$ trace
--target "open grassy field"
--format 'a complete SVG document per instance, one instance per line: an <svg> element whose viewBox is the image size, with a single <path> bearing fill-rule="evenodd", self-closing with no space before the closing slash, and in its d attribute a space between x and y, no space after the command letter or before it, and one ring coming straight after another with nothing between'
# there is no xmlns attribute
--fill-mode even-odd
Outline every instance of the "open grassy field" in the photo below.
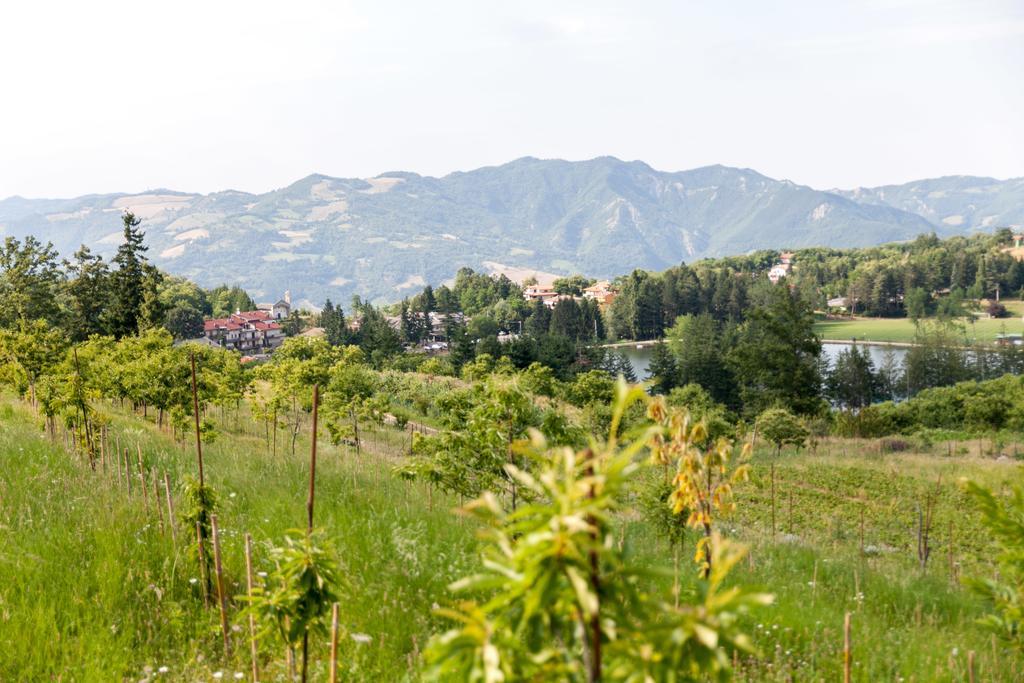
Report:
<svg viewBox="0 0 1024 683"><path fill-rule="evenodd" d="M912 342L915 334L915 325L911 320L904 318L872 318L856 317L851 319L837 320L819 320L815 325L814 330L822 339L833 340L850 340L880 342ZM980 318L973 323L964 324L965 341L971 342L976 339L983 342L993 341L999 333L1024 333L1024 322L1019 316L1002 319Z"/></svg>
<svg viewBox="0 0 1024 683"><path fill-rule="evenodd" d="M751 557L734 578L777 594L776 604L743 620L762 655L739 662L739 681L836 680L840 677L843 615L853 612L854 681L966 681L966 652L976 651L978 680L1017 680L1024 668L974 624L982 608L956 581L960 575L991 572L991 545L954 483L965 475L1000 489L1021 478L1020 465L941 446L932 453L884 453L874 442L830 441L807 453L757 451L752 480L739 489L737 513L721 529L751 546ZM0 680L122 681L192 680L251 680L246 630L237 599L228 601L235 630L231 654L222 651L216 610L203 608L194 560L161 524L150 493L144 498L136 485L130 494L112 466L94 471L41 433L30 408L11 398L1 398L0 413ZM361 453L323 442L318 470L317 525L326 528L349 585L342 603L341 679L356 681L420 680L419 654L430 635L446 625L432 610L453 601L446 584L477 567L475 533L469 522L449 512L459 501L392 475L390 469L405 450L409 435L391 427L370 430ZM301 434L293 457L282 434L274 456L256 424L228 415L220 419L220 435L206 450L206 476L217 491L228 594L244 593L243 534L254 535L256 571L267 569L266 549L303 522L307 476L308 428ZM133 451L139 444L147 470L180 484L194 469L194 452L148 421L105 404L99 407L111 417L110 438ZM671 566L678 555L683 600L693 586L692 538L680 552L670 547L636 511L625 511L617 523L624 549L651 564ZM932 558L923 572L917 563L915 510L932 494L936 504ZM262 680L286 680L283 652L261 646ZM312 680L326 680L325 642L314 642ZM775 464L775 529L772 534L771 463Z"/></svg>

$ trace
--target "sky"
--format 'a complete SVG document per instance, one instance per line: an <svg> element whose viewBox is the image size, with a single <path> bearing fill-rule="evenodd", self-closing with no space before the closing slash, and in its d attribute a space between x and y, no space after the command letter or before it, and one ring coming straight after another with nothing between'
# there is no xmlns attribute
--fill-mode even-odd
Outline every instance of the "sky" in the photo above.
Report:
<svg viewBox="0 0 1024 683"><path fill-rule="evenodd" d="M503 163L524 156L575 159L612 155L671 171L718 163L744 167L818 188L870 186L952 174L1024 177L1024 3L1019 0L796 0L466 1L178 0L174 3L36 0L5 5L0 28L0 196L54 197L160 188L205 192L227 189L261 192L284 186L313 172L342 177L369 177L395 169L433 175Z"/></svg>

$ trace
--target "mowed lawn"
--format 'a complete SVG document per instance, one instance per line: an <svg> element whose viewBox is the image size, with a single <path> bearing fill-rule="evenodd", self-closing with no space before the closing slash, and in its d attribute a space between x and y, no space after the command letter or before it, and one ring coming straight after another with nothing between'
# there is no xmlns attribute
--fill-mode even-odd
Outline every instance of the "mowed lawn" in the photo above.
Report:
<svg viewBox="0 0 1024 683"><path fill-rule="evenodd" d="M915 334L915 323L909 319L903 318L892 319L855 317L850 319L838 320L820 320L815 325L815 332L824 340L845 340L899 342L912 342ZM1019 317L996 319L982 317L973 322L961 322L966 341L993 341L998 334L1024 333L1024 321Z"/></svg>

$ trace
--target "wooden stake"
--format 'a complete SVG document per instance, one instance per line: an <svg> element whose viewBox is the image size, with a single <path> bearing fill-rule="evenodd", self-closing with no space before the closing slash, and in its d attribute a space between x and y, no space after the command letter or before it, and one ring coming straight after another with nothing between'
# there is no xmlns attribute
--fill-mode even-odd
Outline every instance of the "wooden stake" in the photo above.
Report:
<svg viewBox="0 0 1024 683"><path fill-rule="evenodd" d="M307 535L311 535L313 530L315 491L316 457L317 449L317 433L319 390L318 385L313 386L311 438L310 473L307 503ZM303 633L302 646L302 666L301 679L304 683L307 679L309 647L309 634L307 630Z"/></svg>
<svg viewBox="0 0 1024 683"><path fill-rule="evenodd" d="M229 630L227 614L227 598L224 585L217 515L213 514L211 517L212 540L213 544L217 594L220 614L220 618L225 656L230 654Z"/></svg>
<svg viewBox="0 0 1024 683"><path fill-rule="evenodd" d="M318 385L314 385L313 389L312 408L311 447L310 464L309 485L307 503L307 533L311 535L313 528L315 491L316 460L317 450L317 436L319 389Z"/></svg>
<svg viewBox="0 0 1024 683"><path fill-rule="evenodd" d="M155 470L152 473L151 484L152 482L153 499L154 507L157 513L159 526L161 533L164 533L164 520L163 509L160 503L158 476Z"/></svg>
<svg viewBox="0 0 1024 683"><path fill-rule="evenodd" d="M295 660L294 649L289 643L286 647L286 665L288 672L289 680L293 681L295 678ZM289 624L287 616L285 619L285 627L288 628Z"/></svg>
<svg viewBox="0 0 1024 683"><path fill-rule="evenodd" d="M602 632L600 608L598 603L587 627L589 631L589 664L587 673L589 683L597 683L602 680ZM596 550L589 550L589 582L596 600L601 594L601 577L599 571L599 558ZM587 522L593 530L590 535L595 546L600 542L599 531L599 523L595 517L589 517ZM594 473L593 460L595 454L588 448L584 455L589 460L587 467L587 476L593 477ZM592 483L587 497L593 498L597 494Z"/></svg>
<svg viewBox="0 0 1024 683"><path fill-rule="evenodd" d="M968 652L968 679L969 683L975 683L975 651L972 650Z"/></svg>
<svg viewBox="0 0 1024 683"><path fill-rule="evenodd" d="M104 425L101 429L99 444L100 448L100 461L101 469L105 474L107 471L107 456L105 444L106 428Z"/></svg>
<svg viewBox="0 0 1024 683"><path fill-rule="evenodd" d="M125 477L129 496L132 494L132 481L131 464L128 449L124 448L124 455Z"/></svg>
<svg viewBox="0 0 1024 683"><path fill-rule="evenodd" d="M164 475L164 483L166 499L168 524L171 530L172 542L176 544L176 528L173 505L173 500L170 483L169 475L165 470Z"/></svg>
<svg viewBox="0 0 1024 683"><path fill-rule="evenodd" d="M335 602L332 606L332 624L331 639L330 662L330 675L329 679L330 683L337 683L338 677L337 657L338 653L339 625L339 603Z"/></svg>
<svg viewBox="0 0 1024 683"><path fill-rule="evenodd" d="M843 683L851 683L852 648L851 635L851 613L846 612L844 622L844 643L843 656L844 674Z"/></svg>
<svg viewBox="0 0 1024 683"><path fill-rule="evenodd" d="M140 486L144 501L144 508L147 514L149 513L149 508L148 491L145 476L145 470L141 451L141 447L137 442L137 454L138 474L140 481Z"/></svg>
<svg viewBox="0 0 1024 683"><path fill-rule="evenodd" d="M250 635L250 649L252 672L252 679L254 683L258 683L259 679L258 664L258 653L255 618L251 611L248 616ZM250 534L246 533L244 539L244 544L246 567L247 589L247 595L251 601L253 594L253 586L254 582L253 575L251 543L252 539Z"/></svg>
<svg viewBox="0 0 1024 683"><path fill-rule="evenodd" d="M776 532L776 513L775 490L775 464L773 461L771 464L771 532L773 540L774 540Z"/></svg>
<svg viewBox="0 0 1024 683"><path fill-rule="evenodd" d="M865 547L864 540L865 520L864 505L862 504L860 508L860 553L863 558L864 554L864 549Z"/></svg>
<svg viewBox="0 0 1024 683"><path fill-rule="evenodd" d="M199 520L197 520L195 526L197 537L197 546L200 571L200 581L202 585L202 591L203 595L204 607L209 607L209 596L207 588L208 584L206 573L206 564L205 553L202 530Z"/></svg>
<svg viewBox="0 0 1024 683"><path fill-rule="evenodd" d="M195 353L190 353L191 369L191 385L193 401L196 445L199 480L200 487L205 486L203 459L202 453L199 410L196 377Z"/></svg>
<svg viewBox="0 0 1024 683"><path fill-rule="evenodd" d="M956 579L954 557L954 527L953 520L949 520L949 537L948 558L950 582L956 584Z"/></svg>

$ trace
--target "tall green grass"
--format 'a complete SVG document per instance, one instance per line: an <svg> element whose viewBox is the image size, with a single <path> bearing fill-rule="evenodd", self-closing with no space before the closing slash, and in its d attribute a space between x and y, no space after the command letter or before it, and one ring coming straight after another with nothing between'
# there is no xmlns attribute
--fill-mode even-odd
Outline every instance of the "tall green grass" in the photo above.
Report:
<svg viewBox="0 0 1024 683"><path fill-rule="evenodd" d="M113 473L95 472L41 436L23 406L5 415L0 432L0 664L0 680L40 680L109 681L147 678L207 679L219 670L225 680L249 669L246 627L234 634L234 655L224 659L215 610L203 610L197 562L184 551L183 529L176 548L168 534L160 534L152 507L148 516L136 485L130 498ZM456 502L434 493L432 512L423 487L391 477L387 463L368 455L358 458L350 450L323 446L318 464L317 525L326 528L339 554L350 588L342 605L341 667L355 680L399 680L416 677L418 649L436 628L431 605L445 597L445 585L472 568L474 535L447 512ZM261 439L224 435L204 449L207 481L218 491L222 547L229 595L241 595L245 589L243 536L253 534L256 571L266 570L266 547L280 543L287 530L304 526L308 444L295 458L283 453L270 458ZM168 472L180 484L194 470L192 450L132 418L118 418L111 427L125 446L140 442L148 465ZM272 675L280 673L283 651L267 651ZM323 675L326 643L320 643L313 674Z"/></svg>
<svg viewBox="0 0 1024 683"><path fill-rule="evenodd" d="M853 612L854 680L964 680L967 651L978 652L978 680L1015 680L1017 663L973 623L982 610L969 593L951 584L945 572L941 522L955 514L970 516L957 498L942 499L935 531L935 552L928 573L921 574L905 541L912 532L905 504L891 501L923 491L940 469L947 481L966 473L995 485L1016 471L980 462L918 456L880 458L800 455L784 456L778 470L780 482L801 483L797 530L788 537L785 489L779 488L776 542L768 531L767 455L757 455L753 480L739 491L739 512L720 527L751 546L751 562L740 567L733 580L759 585L778 596L775 605L744 619L762 655L739 662L739 681L839 680L844 613ZM224 680L249 673L247 624L239 617L240 602L232 600L234 651L228 658L222 653L217 612L203 607L196 561L185 551L181 529L177 546L158 527L155 512L146 513L137 487L130 498L113 472L95 472L42 435L29 408L11 399L0 399L0 681L210 680L218 670ZM393 476L389 470L408 443L408 435L378 427L358 457L352 449L320 443L316 519L335 547L349 587L342 602L341 670L345 681L398 681L419 679L418 655L429 635L445 626L433 614L433 607L453 600L445 586L477 567L475 529L449 512L459 501ZM277 457L270 455L260 428L228 414L216 442L205 446L207 480L217 491L227 585L232 596L244 593L243 535L253 534L256 571L267 571L267 548L304 523L308 446L305 428L293 458L280 438ZM133 451L139 442L148 465L180 485L195 469L191 444L177 444L149 422L105 405L112 434ZM622 546L648 563L672 566L675 553L638 514L627 510L620 518ZM871 499L867 542L897 549L864 559L858 553L856 496ZM285 680L283 650L275 644L262 646L264 680ZM679 555L683 600L695 582L691 537ZM326 642L314 638L312 679L326 679ZM985 540L975 537L963 552L983 553ZM972 570L989 567L985 557L970 558ZM835 533L836 516L844 520L842 536ZM235 424L252 434L227 433ZM671 590L669 580L650 588Z"/></svg>

